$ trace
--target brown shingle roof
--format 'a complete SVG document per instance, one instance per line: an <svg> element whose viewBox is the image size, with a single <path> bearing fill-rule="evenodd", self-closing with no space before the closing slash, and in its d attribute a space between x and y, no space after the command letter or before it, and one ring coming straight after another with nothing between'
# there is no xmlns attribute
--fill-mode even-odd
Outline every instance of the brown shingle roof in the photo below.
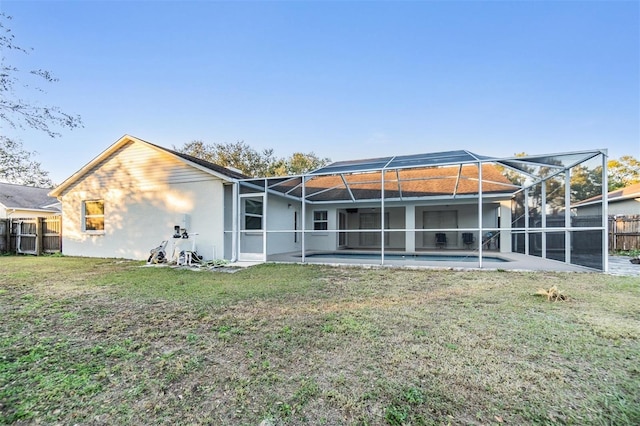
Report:
<svg viewBox="0 0 640 426"><path fill-rule="evenodd" d="M431 167L385 171L385 198L404 198L447 195L474 195L478 193L478 165L465 165L461 166ZM314 176L305 183L306 198L311 201L328 201L351 200L351 193L356 200L381 199L381 172L354 173L341 175L330 175ZM483 164L482 168L483 180L483 193L513 193L514 187L508 179L494 166L490 164ZM273 189L283 192L291 191L291 195L301 197L302 191L299 178L279 185Z"/></svg>
<svg viewBox="0 0 640 426"><path fill-rule="evenodd" d="M630 198L636 198L640 197L640 182L629 186L612 191L607 193L607 199L609 203L624 200ZM579 202L574 204L576 206L593 203L602 200L602 195L598 195Z"/></svg>

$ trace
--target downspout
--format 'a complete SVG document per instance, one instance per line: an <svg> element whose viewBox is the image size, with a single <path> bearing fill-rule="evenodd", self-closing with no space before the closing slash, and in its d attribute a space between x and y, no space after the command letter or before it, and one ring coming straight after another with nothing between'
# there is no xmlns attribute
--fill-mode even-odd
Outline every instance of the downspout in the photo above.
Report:
<svg viewBox="0 0 640 426"><path fill-rule="evenodd" d="M239 239L239 205L240 201L239 192L239 182L237 181L232 184L232 255L231 262L235 262L238 261L238 255L239 249L238 245Z"/></svg>

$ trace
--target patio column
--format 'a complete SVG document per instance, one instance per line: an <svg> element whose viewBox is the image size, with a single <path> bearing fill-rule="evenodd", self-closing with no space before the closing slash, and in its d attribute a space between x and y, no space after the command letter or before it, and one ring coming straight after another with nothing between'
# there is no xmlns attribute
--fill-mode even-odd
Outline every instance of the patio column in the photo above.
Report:
<svg viewBox="0 0 640 426"><path fill-rule="evenodd" d="M512 213L511 208L510 201L501 201L499 209L500 209L500 252L510 253L512 250L511 225L512 219Z"/></svg>
<svg viewBox="0 0 640 426"><path fill-rule="evenodd" d="M415 252L416 235L415 228L415 205L406 205L405 208L405 252Z"/></svg>

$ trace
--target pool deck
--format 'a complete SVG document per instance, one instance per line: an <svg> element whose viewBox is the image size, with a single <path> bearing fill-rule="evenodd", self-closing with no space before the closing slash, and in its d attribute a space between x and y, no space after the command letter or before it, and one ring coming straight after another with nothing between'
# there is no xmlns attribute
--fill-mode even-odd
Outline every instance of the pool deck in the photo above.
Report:
<svg viewBox="0 0 640 426"><path fill-rule="evenodd" d="M410 258L402 259L385 258L383 266L379 259L373 258L363 259L342 257L339 252L337 257L327 257L326 252L318 252L323 254L322 258L307 257L310 253L312 256L315 252L307 253L304 263L349 266L357 265L364 266L389 267L401 267L417 269L478 270L549 271L572 272L601 272L590 268L567 264L563 262L551 260L515 253L502 253L495 251L484 251L483 256L498 257L508 261L500 262L483 261L481 268L478 261L426 260ZM283 263L303 263L299 252L269 255L267 261ZM436 251L417 252L416 255L472 256L476 257L478 253L474 251L440 250ZM348 253L356 254L365 252L348 251ZM385 254L399 254L393 252Z"/></svg>

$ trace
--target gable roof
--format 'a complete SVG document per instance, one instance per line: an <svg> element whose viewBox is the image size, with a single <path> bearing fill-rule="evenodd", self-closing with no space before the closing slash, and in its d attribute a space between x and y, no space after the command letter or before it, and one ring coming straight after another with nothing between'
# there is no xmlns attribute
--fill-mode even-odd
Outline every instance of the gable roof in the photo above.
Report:
<svg viewBox="0 0 640 426"><path fill-rule="evenodd" d="M208 161L183 153L165 148L145 141L142 141L149 145L163 151L181 158L188 161L199 165L205 168L218 173L227 177L234 179L243 179L248 178L248 176L230 169Z"/></svg>
<svg viewBox="0 0 640 426"><path fill-rule="evenodd" d="M0 183L0 202L6 209L38 210L58 212L59 210L50 206L58 203L57 199L47 195L52 190L49 188L39 188L27 186L5 183Z"/></svg>
<svg viewBox="0 0 640 426"><path fill-rule="evenodd" d="M233 181L237 179L245 179L247 176L221 166L189 155L165 148L129 135L125 135L117 141L84 166L84 167L67 179L49 193L50 196L55 197L59 196L62 192L87 174L95 166L99 163L104 160L129 142L143 144L155 150L166 153L181 161L186 163L198 169L227 181Z"/></svg>

